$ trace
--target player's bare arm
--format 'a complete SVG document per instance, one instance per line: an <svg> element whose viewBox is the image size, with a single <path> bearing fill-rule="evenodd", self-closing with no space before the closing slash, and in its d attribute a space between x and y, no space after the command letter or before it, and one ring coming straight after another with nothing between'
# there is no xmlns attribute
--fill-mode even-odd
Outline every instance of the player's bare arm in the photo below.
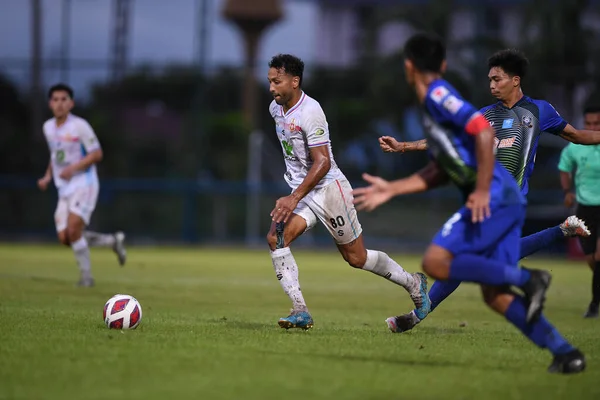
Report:
<svg viewBox="0 0 600 400"><path fill-rule="evenodd" d="M572 175L568 172L560 171L560 181L562 189L565 194L564 200L564 204L566 208L570 208L574 206L576 197L574 192L572 190L573 184Z"/></svg>
<svg viewBox="0 0 600 400"><path fill-rule="evenodd" d="M61 172L60 177L63 179L69 180L70 178L78 172L83 171L87 169L94 164L99 163L103 157L103 153L101 149L96 149L88 154L82 159L78 162L68 166Z"/></svg>
<svg viewBox="0 0 600 400"><path fill-rule="evenodd" d="M435 161L431 161L426 167L414 174L408 177L390 182L382 178L369 175L370 174L363 174L363 179L371 185L367 187L359 188L353 190L354 202L357 206L357 210L363 210L370 211L387 202L392 198L396 196L422 192L432 189L446 183L448 178L444 171L440 169L438 165Z"/></svg>
<svg viewBox="0 0 600 400"><path fill-rule="evenodd" d="M490 189L494 168L495 161L494 150L494 143L495 131L483 117L479 115L481 128L476 129L475 134L475 141L477 164L478 165L476 186L474 191L469 195L466 206L472 211L472 223L481 222L491 215L490 206Z"/></svg>
<svg viewBox="0 0 600 400"><path fill-rule="evenodd" d="M274 208L271 213L272 220L277 223L286 222L292 214L300 200L306 196L325 176L329 171L331 167L331 162L328 146L310 147L310 155L313 163L304 180L290 195L278 199Z"/></svg>
<svg viewBox="0 0 600 400"><path fill-rule="evenodd" d="M52 179L52 164L51 159L44 175L44 176L37 181L37 184L40 190L45 191L50 183Z"/></svg>
<svg viewBox="0 0 600 400"><path fill-rule="evenodd" d="M424 151L428 149L427 143L426 139L416 141L408 142L398 142L395 138L388 136L383 136L379 138L380 149L385 152L401 152L420 151Z"/></svg>
<svg viewBox="0 0 600 400"><path fill-rule="evenodd" d="M564 139L576 144L587 145L591 145L600 144L600 131L584 130L579 130L575 128L568 123L560 135Z"/></svg>

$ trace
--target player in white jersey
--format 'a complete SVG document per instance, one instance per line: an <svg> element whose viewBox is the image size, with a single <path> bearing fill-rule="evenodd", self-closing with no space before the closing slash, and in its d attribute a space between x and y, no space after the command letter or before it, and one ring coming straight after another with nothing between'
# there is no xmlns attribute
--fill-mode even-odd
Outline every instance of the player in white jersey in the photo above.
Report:
<svg viewBox="0 0 600 400"><path fill-rule="evenodd" d="M95 166L103 157L102 149L92 128L87 121L70 113L73 106L73 90L67 85L59 84L50 88L48 95L50 108L54 116L43 125L44 135L48 144L51 156L46 173L38 182L39 188L44 191L53 179L58 192L58 202L54 217L59 241L73 250L81 273L80 286L93 286L94 282L91 273L89 246L98 246L111 247L117 255L120 265L124 265L126 258L124 243L125 236L123 232L117 232L113 234L103 234L84 230L89 223L96 204L99 188L99 184Z"/></svg>
<svg viewBox="0 0 600 400"><path fill-rule="evenodd" d="M300 289L297 266L289 247L292 242L319 221L328 229L344 259L353 267L371 272L406 288L417 308L425 315L429 312L430 303L427 293L427 281L425 275L420 273L410 274L383 252L366 249L363 241L362 230L353 204L352 187L336 164L333 156L326 117L319 103L304 93L301 88L304 64L299 58L288 54L281 54L272 58L269 64L268 78L274 99L269 108L271 115L275 119L277 137L280 141L287 169L285 179L293 191L290 195L278 199L271 215L273 221L267 239L276 275L282 287L293 303L292 313L278 322L283 329L297 328L310 329L313 325L313 319L309 312Z"/></svg>

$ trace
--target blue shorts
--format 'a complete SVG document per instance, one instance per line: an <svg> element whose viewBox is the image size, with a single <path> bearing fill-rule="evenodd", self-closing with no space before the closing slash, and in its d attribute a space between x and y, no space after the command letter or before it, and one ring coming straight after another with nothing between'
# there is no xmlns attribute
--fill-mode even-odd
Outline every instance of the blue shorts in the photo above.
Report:
<svg viewBox="0 0 600 400"><path fill-rule="evenodd" d="M521 233L525 218L525 205L519 204L512 205L491 206L491 217L480 223L471 223L471 212L467 207L462 207L449 219L435 236L432 243L444 248L456 256L460 254L473 254L500 261L517 266L520 256L520 245Z"/></svg>

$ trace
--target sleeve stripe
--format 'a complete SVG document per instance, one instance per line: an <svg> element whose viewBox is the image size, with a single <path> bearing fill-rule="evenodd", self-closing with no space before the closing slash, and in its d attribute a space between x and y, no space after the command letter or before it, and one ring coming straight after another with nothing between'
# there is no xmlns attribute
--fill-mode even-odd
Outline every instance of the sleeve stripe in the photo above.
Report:
<svg viewBox="0 0 600 400"><path fill-rule="evenodd" d="M476 135L485 129L491 127L488 121L478 112L470 118L465 127L465 132L471 135Z"/></svg>
<svg viewBox="0 0 600 400"><path fill-rule="evenodd" d="M313 144L309 144L308 147L316 147L324 145L329 144L329 141L325 141L326 142L315 143Z"/></svg>

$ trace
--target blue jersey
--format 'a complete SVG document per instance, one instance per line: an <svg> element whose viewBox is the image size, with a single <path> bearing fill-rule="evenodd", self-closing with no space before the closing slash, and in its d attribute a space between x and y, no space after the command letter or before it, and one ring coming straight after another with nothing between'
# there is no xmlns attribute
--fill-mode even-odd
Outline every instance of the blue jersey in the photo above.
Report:
<svg viewBox="0 0 600 400"><path fill-rule="evenodd" d="M430 154L460 190L465 198L475 189L477 174L477 163L475 151L475 138L466 132L467 124L482 114L463 98L446 80L438 79L430 84L424 103L424 126ZM525 199L512 175L496 160L490 189L491 203L496 205L525 204Z"/></svg>
<svg viewBox="0 0 600 400"><path fill-rule="evenodd" d="M533 171L539 138L543 132L554 134L560 134L568 124L558 113L551 104L543 100L534 100L524 95L512 108L505 107L501 102L485 107L480 111L494 128L496 132L496 159L513 175L525 196L528 192L528 181Z"/></svg>

